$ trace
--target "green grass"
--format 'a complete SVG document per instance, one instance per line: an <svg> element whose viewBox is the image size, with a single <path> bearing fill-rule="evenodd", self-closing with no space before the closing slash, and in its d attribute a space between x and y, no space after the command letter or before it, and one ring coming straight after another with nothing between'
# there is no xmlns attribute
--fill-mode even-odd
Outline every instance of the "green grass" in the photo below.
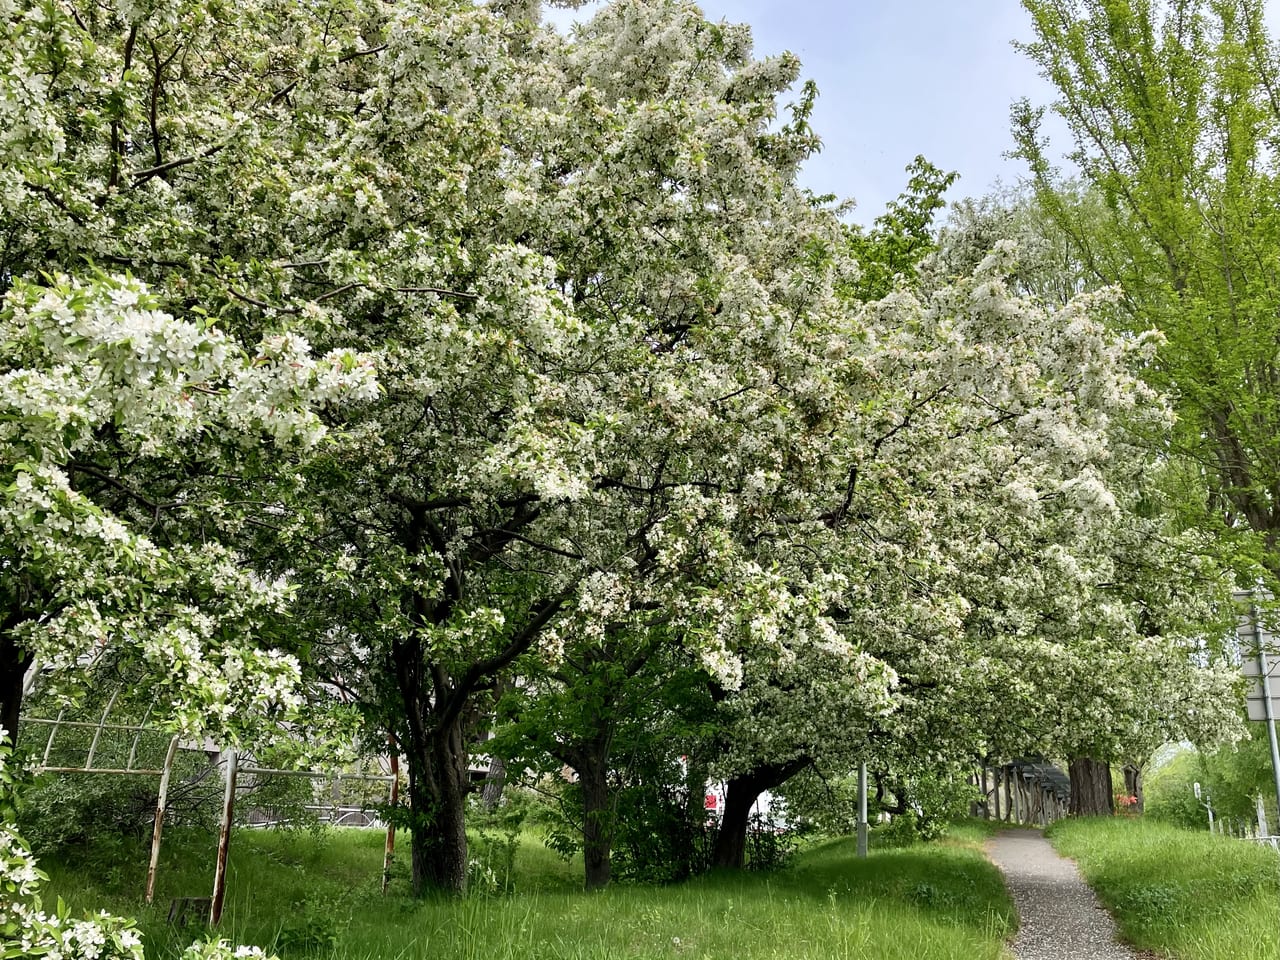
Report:
<svg viewBox="0 0 1280 960"><path fill-rule="evenodd" d="M1058 851L1075 859L1092 887L1114 915L1124 936L1138 947L1180 960L1272 960L1280 957L1280 856L1271 850L1243 840L1219 837L1145 820L1111 819L1064 820L1050 828L1049 835Z"/></svg>
<svg viewBox="0 0 1280 960"><path fill-rule="evenodd" d="M282 957L327 960L586 960L646 960L650 958L836 960L1002 960L1004 941L1014 927L1013 912L998 873L982 856L975 836L875 853L858 861L852 839L809 846L787 869L771 874L721 874L670 887L617 886L596 895L580 892L580 866L566 864L528 835L518 850L516 892L507 895L416 901L405 895L402 879L387 898L379 892L382 835L371 831L329 831L317 844L312 836L240 831L233 837L224 937L277 950ZM166 841L156 905L146 909L140 903L146 851L120 849L103 856L91 851L82 863L46 862L52 895L61 894L78 909L99 907L140 918L151 957L171 957L199 930L172 931L164 922L171 897L209 895L213 839L203 835L176 835Z"/></svg>

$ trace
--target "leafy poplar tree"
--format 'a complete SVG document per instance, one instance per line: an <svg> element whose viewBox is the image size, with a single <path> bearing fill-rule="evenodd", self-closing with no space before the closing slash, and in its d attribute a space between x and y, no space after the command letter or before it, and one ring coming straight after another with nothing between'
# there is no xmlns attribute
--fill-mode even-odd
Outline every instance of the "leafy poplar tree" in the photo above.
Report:
<svg viewBox="0 0 1280 960"><path fill-rule="evenodd" d="M1118 3L1087 0L1027 0L1038 38L1024 48L1059 92L1053 109L1065 119L1075 144L1069 155L1106 214L1063 193L1038 126L1041 112L1022 102L1013 113L1019 149L1031 166L1037 199L1069 240L1082 265L1098 282L1120 284L1130 325L1136 330L1156 326L1167 339L1147 375L1174 398L1178 415L1171 445L1203 492L1184 506L1230 532L1250 531L1262 551L1254 555L1274 573L1280 565L1275 547L1280 528L1280 480L1276 444L1280 399L1275 376L1280 286L1277 282L1277 167L1273 145L1280 119L1280 64L1264 23L1264 4L1255 0L1128 0Z"/></svg>

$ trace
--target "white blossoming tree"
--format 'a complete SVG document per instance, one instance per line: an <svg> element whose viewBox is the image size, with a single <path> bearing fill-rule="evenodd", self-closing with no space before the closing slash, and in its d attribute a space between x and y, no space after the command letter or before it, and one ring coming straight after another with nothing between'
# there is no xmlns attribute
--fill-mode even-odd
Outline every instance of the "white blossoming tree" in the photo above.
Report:
<svg viewBox="0 0 1280 960"><path fill-rule="evenodd" d="M160 544L149 538L139 514L201 509L170 487L168 505L152 501L157 492L129 475L146 476L146 461L171 455L214 472L229 461L219 450L270 439L280 447L314 445L325 430L313 406L371 392L373 383L366 360L339 350L317 360L297 336L273 336L247 354L209 325L178 320L159 310L141 284L124 278L100 278L85 282L64 280L47 287L18 282L0 306L0 340L6 347L0 370L0 538L5 559L0 598L0 704L7 729L16 732L26 671L33 662L65 679L86 672L95 659L134 656L144 661L175 722L188 729L248 729L254 719L284 711L297 698L298 665L293 659L258 645L257 638L283 610L285 587L264 582L243 570L236 556L215 542Z"/></svg>
<svg viewBox="0 0 1280 960"><path fill-rule="evenodd" d="M131 269L173 315L199 309L247 345L289 323L321 344L348 343L378 351L383 398L348 424L346 441L321 462L273 480L269 497L203 487L204 533L250 552L263 578L307 586L297 624L313 631L335 682L348 684L398 736L409 758L415 884L461 888L465 880L466 727L477 696L519 654L537 646L554 656L553 620L564 611L591 611L599 583L639 581L647 604L679 599L682 567L736 564L733 540L718 534L739 506L721 490L814 458L804 426L808 345L788 328L828 294L824 249L839 242L838 225L793 186L794 167L817 143L806 126L807 98L778 130L776 97L797 75L794 57L752 61L746 29L710 24L688 3L622 3L605 11L573 42L526 22L531 6L249 3L229 7L179 2L100 11L87 20L68 6L15 3L6 25L4 102L25 120L6 129L4 209L15 227L2 269L15 278L84 260ZM706 635L708 663L732 670L732 659Z"/></svg>

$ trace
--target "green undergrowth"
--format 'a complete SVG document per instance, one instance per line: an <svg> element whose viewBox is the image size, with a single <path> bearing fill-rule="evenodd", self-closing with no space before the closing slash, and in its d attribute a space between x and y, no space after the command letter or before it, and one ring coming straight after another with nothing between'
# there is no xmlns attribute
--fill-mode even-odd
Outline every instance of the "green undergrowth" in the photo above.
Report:
<svg viewBox="0 0 1280 960"><path fill-rule="evenodd" d="M1179 960L1273 960L1280 957L1280 856L1270 849L1245 840L1220 837L1141 819L1105 818L1061 820L1048 833L1057 850L1077 861L1085 877L1116 918L1124 936L1137 947Z"/></svg>
<svg viewBox="0 0 1280 960"><path fill-rule="evenodd" d="M897 960L1000 960L1014 923L1012 907L996 870L981 856L979 830L963 831L935 844L876 850L865 860L856 859L853 839L818 842L802 851L788 868L772 873L722 873L674 886L616 886L595 895L580 891L581 864L565 864L530 833L519 838L512 890L458 900L409 898L404 877L397 875L387 897L380 892L383 835L375 831L337 830L317 834L240 831L233 836L223 937L276 950L283 959L350 960L587 960L646 960L650 958L761 958ZM204 929L196 925L174 931L165 920L174 897L208 895L212 879L213 841L206 833L167 835L154 906L141 904L147 851L118 847L101 856L91 848L70 859L43 862L51 877L51 895L61 894L76 908L102 908L137 917L147 937L149 958L169 958Z"/></svg>

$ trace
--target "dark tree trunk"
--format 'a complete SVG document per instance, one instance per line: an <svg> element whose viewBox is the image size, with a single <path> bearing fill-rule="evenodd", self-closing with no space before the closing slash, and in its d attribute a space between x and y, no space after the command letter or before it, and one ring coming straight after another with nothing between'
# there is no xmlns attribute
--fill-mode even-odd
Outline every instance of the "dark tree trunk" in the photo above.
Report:
<svg viewBox="0 0 1280 960"><path fill-rule="evenodd" d="M608 781L609 763L616 724L615 718L607 709L594 713L588 719L590 734L562 748L556 753L557 758L566 763L576 774L583 807L582 826L586 890L595 890L605 888L611 880L611 855L615 829L613 801Z"/></svg>
<svg viewBox="0 0 1280 960"><path fill-rule="evenodd" d="M414 894L420 896L432 890L464 894L467 880L467 841L465 829L465 797L469 782L463 711L451 702L453 692L442 669L427 670L420 641L411 639L392 644L391 660L407 728L405 734L399 738L407 760L410 815L411 880Z"/></svg>
<svg viewBox="0 0 1280 960"><path fill-rule="evenodd" d="M810 764L809 758L799 758L783 764L764 765L730 779L726 785L724 809L713 852L712 864L716 867L739 869L745 865L746 840L752 807L761 793L779 786Z"/></svg>
<svg viewBox="0 0 1280 960"><path fill-rule="evenodd" d="M387 663L399 696L397 724L403 723L401 741L408 764L410 813L412 884L416 896L434 889L457 894L465 894L467 882L466 794L469 789L467 735L472 729L479 690L493 690L497 677L530 647L571 595L569 588L529 605L524 622L489 655L478 651L449 665L435 658L421 639L420 628L440 626L449 621L464 598L464 567L484 565L520 536L519 530L536 520L541 506L520 502L497 530L474 542L465 556L444 564L449 571L439 593L408 592L402 599L405 613L414 629L392 642ZM447 538L427 503L407 498L395 499L408 516L399 532L403 546L410 555L433 554L442 560L449 552Z"/></svg>
<svg viewBox="0 0 1280 960"><path fill-rule="evenodd" d="M1140 814L1144 812L1145 803L1142 767L1135 764L1126 764L1123 769L1125 782L1125 794L1134 798L1133 812Z"/></svg>
<svg viewBox="0 0 1280 960"><path fill-rule="evenodd" d="M1071 793L1069 813L1074 816L1109 816L1114 814L1113 787L1110 764L1096 759L1082 757L1071 759L1069 767Z"/></svg>
<svg viewBox="0 0 1280 960"><path fill-rule="evenodd" d="M611 850L614 832L613 816L607 779L608 743L597 739L581 752L576 765L584 810L583 830L585 873L585 885L588 890L602 889L609 884L611 877Z"/></svg>
<svg viewBox="0 0 1280 960"><path fill-rule="evenodd" d="M714 867L740 868L745 865L746 836L749 824L751 808L764 788L758 784L758 780L749 774L730 779L726 785L722 816L713 851L713 863Z"/></svg>
<svg viewBox="0 0 1280 960"><path fill-rule="evenodd" d="M1014 805L1012 779L1013 775L1013 767L1007 764L1003 769L1004 807L1004 822L1011 822L1014 814Z"/></svg>
<svg viewBox="0 0 1280 960"><path fill-rule="evenodd" d="M482 793L482 801L486 810L491 813L495 811L501 802L506 780L506 762L500 757L492 755Z"/></svg>
<svg viewBox="0 0 1280 960"><path fill-rule="evenodd" d="M884 776L879 773L874 773L876 806L882 811L894 816L905 815L909 808L905 790L899 785L889 784ZM888 797L891 791L894 798L891 802Z"/></svg>
<svg viewBox="0 0 1280 960"><path fill-rule="evenodd" d="M446 725L444 729L426 738L426 743L412 741L409 752L409 792L411 811L411 860L413 893L420 896L432 889L465 894L467 881L467 840L465 826L465 798L469 783L467 757L461 718Z"/></svg>
<svg viewBox="0 0 1280 960"><path fill-rule="evenodd" d="M7 740L12 745L16 745L23 698L23 686L26 673L32 662L32 656L18 647L17 642L10 630L0 630L0 724L7 733Z"/></svg>

